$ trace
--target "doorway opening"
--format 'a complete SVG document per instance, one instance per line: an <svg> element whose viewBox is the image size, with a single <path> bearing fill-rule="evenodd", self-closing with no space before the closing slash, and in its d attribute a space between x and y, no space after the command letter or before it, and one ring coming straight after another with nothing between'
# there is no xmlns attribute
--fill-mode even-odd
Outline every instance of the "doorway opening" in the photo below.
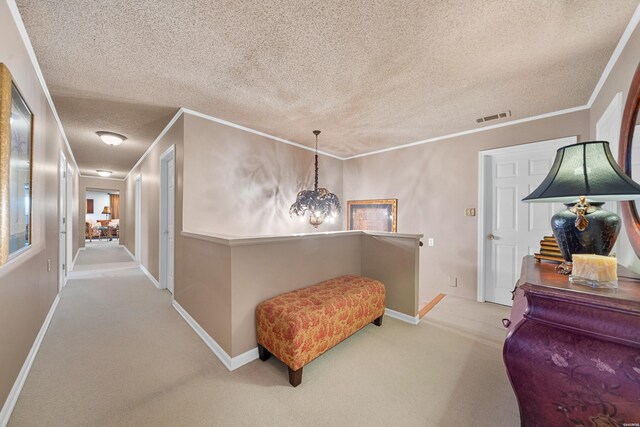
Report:
<svg viewBox="0 0 640 427"><path fill-rule="evenodd" d="M87 187L86 194L85 235L85 243L94 242L118 242L120 235L120 194L118 190L93 189Z"/></svg>

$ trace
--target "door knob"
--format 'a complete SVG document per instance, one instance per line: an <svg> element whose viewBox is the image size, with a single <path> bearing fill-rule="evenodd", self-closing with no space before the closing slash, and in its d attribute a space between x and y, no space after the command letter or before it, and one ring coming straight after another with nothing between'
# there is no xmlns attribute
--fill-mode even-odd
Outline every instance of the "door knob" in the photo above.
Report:
<svg viewBox="0 0 640 427"><path fill-rule="evenodd" d="M487 239L490 240L494 240L495 238L495 236L494 235L490 233L490 234L487 235Z"/></svg>

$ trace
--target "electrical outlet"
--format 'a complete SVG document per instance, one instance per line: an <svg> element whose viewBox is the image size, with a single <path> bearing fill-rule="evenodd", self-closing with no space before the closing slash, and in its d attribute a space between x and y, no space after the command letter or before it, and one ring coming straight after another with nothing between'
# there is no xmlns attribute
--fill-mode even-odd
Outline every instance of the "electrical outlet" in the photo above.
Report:
<svg viewBox="0 0 640 427"><path fill-rule="evenodd" d="M455 277L449 276L449 286L452 287L457 287L457 277Z"/></svg>
<svg viewBox="0 0 640 427"><path fill-rule="evenodd" d="M47 259L47 272L51 272L51 259Z"/></svg>
<svg viewBox="0 0 640 427"><path fill-rule="evenodd" d="M428 246L433 247L434 245L434 238L429 238L428 241Z"/></svg>
<svg viewBox="0 0 640 427"><path fill-rule="evenodd" d="M469 208L465 209L465 216L476 216L476 212L475 208Z"/></svg>

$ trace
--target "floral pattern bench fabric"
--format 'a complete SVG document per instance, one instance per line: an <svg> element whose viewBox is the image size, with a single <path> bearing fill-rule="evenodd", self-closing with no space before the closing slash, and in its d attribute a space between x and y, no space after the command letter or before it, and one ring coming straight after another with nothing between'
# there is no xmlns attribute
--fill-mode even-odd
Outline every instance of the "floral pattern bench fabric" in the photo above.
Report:
<svg viewBox="0 0 640 427"><path fill-rule="evenodd" d="M315 285L280 295L259 304L256 311L258 344L286 364L293 371L297 371L306 364L376 319L380 324L385 306L385 289L383 283L370 278L355 276L341 276Z"/></svg>

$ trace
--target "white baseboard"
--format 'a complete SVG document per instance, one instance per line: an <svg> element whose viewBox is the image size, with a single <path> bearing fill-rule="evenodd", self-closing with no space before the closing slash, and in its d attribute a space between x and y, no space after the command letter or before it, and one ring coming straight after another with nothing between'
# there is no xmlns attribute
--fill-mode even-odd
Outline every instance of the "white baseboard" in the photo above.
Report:
<svg viewBox="0 0 640 427"><path fill-rule="evenodd" d="M75 264L77 260L79 254L82 249L86 249L84 248L78 248L75 255L72 260L71 264L68 269L68 271L72 271Z"/></svg>
<svg viewBox="0 0 640 427"><path fill-rule="evenodd" d="M125 245L119 244L119 247L122 247L132 259L132 260L136 261L135 257L129 250Z"/></svg>
<svg viewBox="0 0 640 427"><path fill-rule="evenodd" d="M140 270L145 274L158 289L161 289L159 283L147 269L145 266L140 263L139 266Z"/></svg>
<svg viewBox="0 0 640 427"><path fill-rule="evenodd" d="M24 385L31 368L50 323L54 313L60 300L59 294L57 295L49 311L26 359L0 412L0 427L6 427L13 410L16 404L21 391Z"/></svg>
<svg viewBox="0 0 640 427"><path fill-rule="evenodd" d="M229 371L233 371L238 368L258 358L259 356L257 347L254 348L238 356L231 358L225 351L188 313L175 299L171 302L173 306L204 342L221 361Z"/></svg>
<svg viewBox="0 0 640 427"><path fill-rule="evenodd" d="M387 308L385 308L385 315L402 321L413 325L417 325L419 323L420 319L419 320L419 315L414 316L410 316L406 314Z"/></svg>

